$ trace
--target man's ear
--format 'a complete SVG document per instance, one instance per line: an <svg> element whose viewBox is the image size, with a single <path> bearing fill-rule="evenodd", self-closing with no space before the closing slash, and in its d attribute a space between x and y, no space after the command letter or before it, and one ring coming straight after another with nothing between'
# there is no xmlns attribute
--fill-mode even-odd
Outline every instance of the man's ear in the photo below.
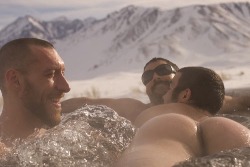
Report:
<svg viewBox="0 0 250 167"><path fill-rule="evenodd" d="M191 97L191 90L188 88L186 89L181 92L179 97L180 99L179 98L180 102L181 102L185 103L189 101Z"/></svg>
<svg viewBox="0 0 250 167"><path fill-rule="evenodd" d="M18 71L17 71L14 69L10 69L5 73L5 77L7 85L14 88L19 88L20 86L19 75Z"/></svg>

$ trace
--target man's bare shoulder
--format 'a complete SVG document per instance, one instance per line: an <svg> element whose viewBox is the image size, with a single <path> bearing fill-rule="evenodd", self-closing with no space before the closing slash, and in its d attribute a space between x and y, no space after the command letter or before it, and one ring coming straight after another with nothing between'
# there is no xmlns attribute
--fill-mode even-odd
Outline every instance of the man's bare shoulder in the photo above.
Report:
<svg viewBox="0 0 250 167"><path fill-rule="evenodd" d="M177 103L170 103L168 104L164 104L151 107L145 110L139 114L135 121L135 125L138 127L139 127L147 121L152 118L163 114L176 113L183 113L183 111L187 112L188 111L193 110L193 108L185 104Z"/></svg>
<svg viewBox="0 0 250 167"><path fill-rule="evenodd" d="M118 98L116 99L112 99L113 101L126 104L134 105L145 108L145 107L148 105L144 103L139 100L131 98Z"/></svg>
<svg viewBox="0 0 250 167"><path fill-rule="evenodd" d="M142 111L146 110L149 106L149 105L142 102L136 99L128 98L120 98L118 99L113 99L109 106L110 107L116 111L120 116L124 117L129 120L130 120L133 124L136 118Z"/></svg>
<svg viewBox="0 0 250 167"><path fill-rule="evenodd" d="M250 109L250 98L249 94L248 96L244 95L246 96L225 96L223 107L220 109L219 113L237 114L240 115L250 116L249 107Z"/></svg>
<svg viewBox="0 0 250 167"><path fill-rule="evenodd" d="M136 99L130 98L116 98L118 99L112 98L100 98L94 99L96 98L78 97L80 98L74 98L66 100L62 102L62 113L67 113L72 112L77 109L81 107L86 104L91 105L105 105L111 108L119 114L117 115L119 115L133 122L136 117L140 114L140 112L148 108L150 106Z"/></svg>
<svg viewBox="0 0 250 167"><path fill-rule="evenodd" d="M224 150L243 147L250 146L250 130L246 127L232 120L222 117L210 117L200 122L200 127L202 132L202 136L205 146L207 154L211 154Z"/></svg>
<svg viewBox="0 0 250 167"><path fill-rule="evenodd" d="M63 112L71 112L67 110L78 108L86 104L91 105L101 105L114 106L124 104L124 105L129 104L134 106L135 105L138 107L144 107L147 105L136 99L128 98L116 98L118 99L112 98L94 98L82 97L78 97L76 98L71 98L66 100L62 102L62 106Z"/></svg>

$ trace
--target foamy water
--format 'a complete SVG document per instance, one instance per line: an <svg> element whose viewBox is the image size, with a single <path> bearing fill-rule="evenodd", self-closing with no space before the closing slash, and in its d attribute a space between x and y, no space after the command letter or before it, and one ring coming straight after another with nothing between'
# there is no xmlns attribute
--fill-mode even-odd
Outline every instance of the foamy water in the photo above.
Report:
<svg viewBox="0 0 250 167"><path fill-rule="evenodd" d="M88 105L72 113L66 115L58 126L48 130L41 138L29 139L21 141L16 141L15 145L11 151L0 158L0 166L31 167L74 167L110 167L115 163L117 159L130 143L135 133L135 129L130 122L123 118L118 116L113 110L104 106L90 106Z"/></svg>

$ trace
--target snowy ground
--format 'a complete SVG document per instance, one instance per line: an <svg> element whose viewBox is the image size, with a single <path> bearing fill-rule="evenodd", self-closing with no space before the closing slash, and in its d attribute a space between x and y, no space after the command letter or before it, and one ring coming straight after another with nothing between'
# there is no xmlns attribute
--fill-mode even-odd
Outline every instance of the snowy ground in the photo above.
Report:
<svg viewBox="0 0 250 167"><path fill-rule="evenodd" d="M71 91L65 95L64 99L69 99L67 98L85 96L96 98L103 97L119 98L122 97L126 97L135 98L147 103L148 99L145 93L145 87L141 81L141 73L129 73L124 72L120 73L116 73L105 75L98 77L86 80L76 81L68 81L71 87ZM233 89L240 89L244 88L245 93L250 93L250 68L244 67L232 67L227 69L219 70L215 70L222 78L224 82L226 90ZM0 102L0 109L2 104L2 99Z"/></svg>
<svg viewBox="0 0 250 167"><path fill-rule="evenodd" d="M116 98L123 97L129 97L138 99L148 103L148 99L145 93L145 88L140 79L141 77L141 73L114 73L108 75L87 80L79 81L70 81L71 89L70 93L67 94L65 98L84 96L99 97L112 97ZM250 92L250 68L244 67L234 67L236 68L231 67L231 68L220 70L215 70L222 78L224 82L226 89L234 89L249 88Z"/></svg>

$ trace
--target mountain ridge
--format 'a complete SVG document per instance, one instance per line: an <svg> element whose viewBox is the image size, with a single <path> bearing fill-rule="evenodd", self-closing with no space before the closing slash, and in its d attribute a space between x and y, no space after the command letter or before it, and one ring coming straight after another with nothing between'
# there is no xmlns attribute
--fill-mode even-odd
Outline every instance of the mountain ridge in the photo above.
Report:
<svg viewBox="0 0 250 167"><path fill-rule="evenodd" d="M167 10L163 10L155 7L149 8L139 7L131 5L109 14L104 18L99 20L92 18L85 19L85 22L79 19L71 21L66 19L47 22L38 20L29 16L34 24L30 27L26 25L22 30L16 30L23 33L15 32L13 36L6 32L15 22L9 25L0 32L0 40L1 45L12 38L27 37L37 37L51 41L54 45L64 60L66 65L66 75L72 80L79 80L94 77L108 73L123 71L141 71L145 63L153 57L163 57L175 62L180 66L195 65L202 65L210 67L219 68L221 63L227 62L227 66L231 67L235 65L249 65L250 61L246 53L250 51L250 16L250 5L247 1L246 3L225 3L210 5L195 5ZM24 32L28 32L25 37Z"/></svg>

